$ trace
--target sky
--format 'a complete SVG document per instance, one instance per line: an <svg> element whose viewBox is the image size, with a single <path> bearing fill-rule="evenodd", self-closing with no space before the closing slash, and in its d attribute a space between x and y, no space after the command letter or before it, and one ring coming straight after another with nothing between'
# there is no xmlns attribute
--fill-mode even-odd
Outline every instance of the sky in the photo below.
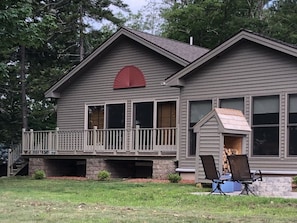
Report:
<svg viewBox="0 0 297 223"><path fill-rule="evenodd" d="M138 11L139 9L140 11L141 7L146 5L147 4L147 0L123 0L123 2L129 5L129 7L133 13L137 13Z"/></svg>

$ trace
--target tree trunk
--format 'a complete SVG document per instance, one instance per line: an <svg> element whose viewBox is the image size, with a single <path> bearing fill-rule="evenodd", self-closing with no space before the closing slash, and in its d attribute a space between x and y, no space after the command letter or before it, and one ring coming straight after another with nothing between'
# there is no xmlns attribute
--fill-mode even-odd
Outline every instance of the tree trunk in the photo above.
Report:
<svg viewBox="0 0 297 223"><path fill-rule="evenodd" d="M22 120L23 128L27 130L28 128L27 110L26 93L26 86L25 61L25 46L21 46L21 58L20 65L21 65L20 69L21 87L21 98L22 116Z"/></svg>

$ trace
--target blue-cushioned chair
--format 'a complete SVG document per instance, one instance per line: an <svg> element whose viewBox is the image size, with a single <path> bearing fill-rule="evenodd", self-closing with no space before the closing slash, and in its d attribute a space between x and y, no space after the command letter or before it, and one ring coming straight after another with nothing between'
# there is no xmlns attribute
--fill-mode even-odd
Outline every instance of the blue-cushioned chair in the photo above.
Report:
<svg viewBox="0 0 297 223"><path fill-rule="evenodd" d="M216 186L216 187L212 190L210 194L215 193L213 192L217 191L221 194L226 195L222 190L221 188L221 184L224 184L225 181L229 179L224 178L226 179L221 178L220 175L219 171L217 171L214 159L215 158L211 155L199 155L201 159L204 170L205 176L205 178L210 180L217 185Z"/></svg>

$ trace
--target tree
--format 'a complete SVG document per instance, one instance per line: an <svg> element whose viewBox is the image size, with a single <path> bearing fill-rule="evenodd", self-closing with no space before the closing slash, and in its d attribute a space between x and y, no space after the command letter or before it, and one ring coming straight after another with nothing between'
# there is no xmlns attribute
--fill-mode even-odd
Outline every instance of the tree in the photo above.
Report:
<svg viewBox="0 0 297 223"><path fill-rule="evenodd" d="M277 39L280 40L284 41L288 43L297 44L297 36L296 32L297 28L297 0L278 0L280 1L275 1L271 2L269 9L270 14L269 23L269 28L267 34L268 35Z"/></svg>
<svg viewBox="0 0 297 223"><path fill-rule="evenodd" d="M0 126L1 124L0 134L1 142L9 143L18 141L20 137L22 123L24 128L43 129L52 129L56 124L55 101L49 100L44 98L44 92L73 66L79 62L79 59L88 54L105 39L106 33L111 34L107 29L97 30L93 30L88 19L98 22L106 20L119 24L121 20L114 16L110 8L111 4L118 7L126 7L121 0L104 0L106 1L86 0L82 1L76 0L47 0L43 1L31 0L21 0L17 1L9 0L2 0L0 3L0 36L1 40L0 45L1 49L0 56ZM24 118L28 118L28 125ZM94 37L99 37L95 42Z"/></svg>
<svg viewBox="0 0 297 223"><path fill-rule="evenodd" d="M21 117L23 128L28 128L27 119L27 106L26 83L26 68L27 66L25 52L27 47L36 48L41 45L45 37L44 33L42 31L42 27L50 21L50 17L48 16L41 19L35 18L32 13L33 11L32 5L30 1L22 0L17 2L5 0L0 2L0 15L1 43L1 47L3 50L1 56L1 64L3 68L1 75L2 79L2 92L0 92L1 106L2 109L1 114L2 123L5 127L3 131L7 133L7 129L17 128L21 129L19 125L15 125L14 127L8 126L13 123L18 124L17 120L20 119L15 115L19 113L19 107L22 110ZM19 137L12 137L8 140L9 134L4 134L3 141L13 141ZM19 87L17 91L15 85ZM16 83L16 77L19 81ZM6 123L8 121L11 123Z"/></svg>
<svg viewBox="0 0 297 223"><path fill-rule="evenodd" d="M260 0L225 0L221 1L213 0L172 1L167 0L167 4L171 6L163 10L162 15L165 21L163 28L163 35L175 39L186 42L188 42L190 36L194 36L194 43L208 48L212 48L219 44L227 38L237 32L242 28L251 29L255 31L261 31L266 30L267 23L264 17L265 13L265 6L268 1Z"/></svg>

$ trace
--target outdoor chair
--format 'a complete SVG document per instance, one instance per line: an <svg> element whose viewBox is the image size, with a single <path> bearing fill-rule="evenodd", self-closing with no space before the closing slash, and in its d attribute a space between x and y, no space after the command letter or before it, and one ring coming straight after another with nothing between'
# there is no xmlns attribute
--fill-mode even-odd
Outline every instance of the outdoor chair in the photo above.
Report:
<svg viewBox="0 0 297 223"><path fill-rule="evenodd" d="M216 186L210 193L211 194L217 191L221 194L226 195L222 190L221 188L221 184L224 184L225 181L229 179L225 178L221 178L220 175L219 171L217 171L214 159L215 158L211 155L200 155L200 156L204 170L205 176L205 178L211 180L214 184L215 182Z"/></svg>
<svg viewBox="0 0 297 223"><path fill-rule="evenodd" d="M233 155L227 156L228 161L230 166L231 174L232 174L231 179L240 183L244 186L240 194L243 195L247 195L251 194L255 195L255 193L251 190L249 186L254 182L258 180L258 181L262 181L262 174L260 170L257 171L253 173L251 173L249 165L249 163L247 155L244 154L240 155Z"/></svg>

